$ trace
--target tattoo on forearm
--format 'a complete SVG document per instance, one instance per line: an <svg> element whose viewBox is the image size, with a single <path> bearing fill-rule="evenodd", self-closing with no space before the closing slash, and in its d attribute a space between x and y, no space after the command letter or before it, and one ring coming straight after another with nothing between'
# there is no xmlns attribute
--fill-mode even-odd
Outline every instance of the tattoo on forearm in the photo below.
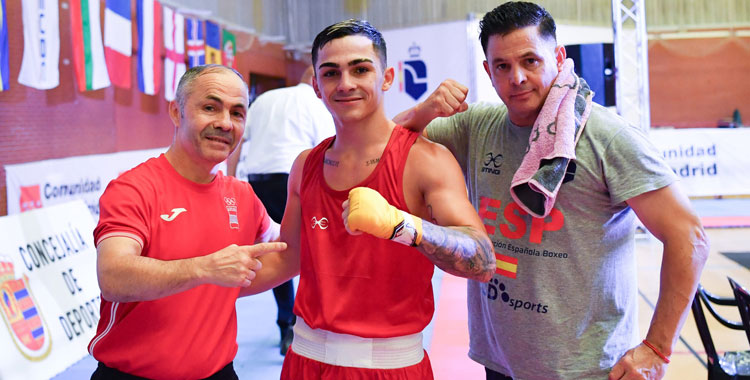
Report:
<svg viewBox="0 0 750 380"><path fill-rule="evenodd" d="M366 161L366 166L368 166L376 164L380 161L380 158L374 158L376 159L371 159Z"/></svg>
<svg viewBox="0 0 750 380"><path fill-rule="evenodd" d="M495 264L494 255L489 241L481 237L474 229L466 227L442 227L423 220L423 236L419 247L435 265L448 273L481 281L488 281L494 272Z"/></svg>
<svg viewBox="0 0 750 380"><path fill-rule="evenodd" d="M324 164L330 165L331 166L338 167L339 165L339 161L335 161L327 158L324 158Z"/></svg>

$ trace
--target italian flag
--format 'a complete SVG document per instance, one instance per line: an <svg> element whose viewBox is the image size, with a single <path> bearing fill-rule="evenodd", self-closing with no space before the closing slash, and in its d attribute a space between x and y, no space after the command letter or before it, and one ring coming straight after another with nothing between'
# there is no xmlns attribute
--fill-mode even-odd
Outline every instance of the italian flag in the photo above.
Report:
<svg viewBox="0 0 750 380"><path fill-rule="evenodd" d="M80 91L89 91L111 86L104 57L100 17L100 0L70 0L70 6L73 55L73 60L76 77L76 82Z"/></svg>

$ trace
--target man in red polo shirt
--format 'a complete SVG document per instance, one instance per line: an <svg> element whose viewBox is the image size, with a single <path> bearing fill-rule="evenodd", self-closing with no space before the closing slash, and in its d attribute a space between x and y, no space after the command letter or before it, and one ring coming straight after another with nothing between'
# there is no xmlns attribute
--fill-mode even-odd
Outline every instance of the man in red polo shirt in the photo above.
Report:
<svg viewBox="0 0 750 380"><path fill-rule="evenodd" d="M176 137L166 153L150 160L123 174L110 183L100 200L100 221L94 232L98 255L97 267L99 283L102 294L101 315L96 335L89 344L89 352L100 362L91 379L129 379L134 378L167 379L237 379L231 363L237 351L235 302L242 288L250 284L260 266L255 257L267 252L285 249L285 243L264 243L278 238L278 225L272 222L249 184L213 171L215 166L225 160L242 137L248 101L248 89L239 73L225 66L208 65L192 68L183 75L177 90L176 99L169 104L169 112L176 128Z"/></svg>

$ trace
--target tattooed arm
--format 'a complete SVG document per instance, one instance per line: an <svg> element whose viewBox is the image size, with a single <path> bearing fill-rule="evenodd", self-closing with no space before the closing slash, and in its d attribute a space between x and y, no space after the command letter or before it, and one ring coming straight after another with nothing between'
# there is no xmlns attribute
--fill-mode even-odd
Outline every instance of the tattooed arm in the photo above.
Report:
<svg viewBox="0 0 750 380"><path fill-rule="evenodd" d="M484 232L478 232L474 227L443 227L424 220L422 241L417 248L438 267L447 272L457 276L473 279L479 281L488 282L495 270L496 262L490 240Z"/></svg>
<svg viewBox="0 0 750 380"><path fill-rule="evenodd" d="M405 191L407 203L416 214L424 219L422 240L417 248L431 261L442 270L455 275L485 282L489 280L494 273L496 264L491 242L479 217L468 199L463 175L458 164L452 154L444 147L420 137L410 151L404 174L404 189L418 189L416 196L411 192Z"/></svg>

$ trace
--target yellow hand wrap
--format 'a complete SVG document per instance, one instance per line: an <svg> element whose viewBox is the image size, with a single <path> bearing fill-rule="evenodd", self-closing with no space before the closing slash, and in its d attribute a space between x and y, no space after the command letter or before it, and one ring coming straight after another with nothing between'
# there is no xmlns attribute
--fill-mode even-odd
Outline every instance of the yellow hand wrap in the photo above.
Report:
<svg viewBox="0 0 750 380"><path fill-rule="evenodd" d="M422 237L422 219L398 209L391 205L375 190L365 187L353 188L349 193L349 213L347 219L347 224L350 230L366 232L377 237L390 240L411 246L416 246L420 244Z"/></svg>

